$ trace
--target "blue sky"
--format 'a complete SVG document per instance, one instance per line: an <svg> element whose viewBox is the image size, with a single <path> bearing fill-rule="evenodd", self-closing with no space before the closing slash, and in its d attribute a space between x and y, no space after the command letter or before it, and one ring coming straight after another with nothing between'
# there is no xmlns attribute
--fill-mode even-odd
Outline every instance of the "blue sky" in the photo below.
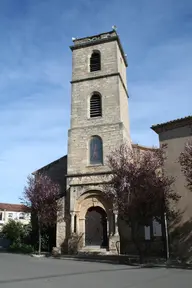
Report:
<svg viewBox="0 0 192 288"><path fill-rule="evenodd" d="M71 54L69 47L72 43L71 37L82 37L111 30L112 25L116 24L124 49L128 56L129 67L127 72L129 95L130 93L129 108L131 128L131 134L133 142L145 145L158 145L158 136L149 129L151 125L186 116L191 114L192 98L192 86L191 82L192 68L192 1L160 0L133 1L129 0L77 0L70 1L56 0L0 0L0 130L1 134L0 149L0 202L19 203L19 197L22 193L28 174L40 167L64 155L67 149L67 131L69 127L70 105Z"/></svg>

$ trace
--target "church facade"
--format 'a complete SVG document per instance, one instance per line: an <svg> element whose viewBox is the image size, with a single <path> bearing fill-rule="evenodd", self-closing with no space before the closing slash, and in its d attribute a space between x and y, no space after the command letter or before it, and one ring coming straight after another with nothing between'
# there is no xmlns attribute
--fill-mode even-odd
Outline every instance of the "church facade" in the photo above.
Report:
<svg viewBox="0 0 192 288"><path fill-rule="evenodd" d="M113 253L118 253L119 233L118 218L117 211L114 210L111 203L104 198L104 184L109 177L111 173L106 164L106 158L108 154L123 143L126 143L134 148L131 140L129 124L127 79L126 78L127 58L125 55L117 32L114 30L109 32L89 37L73 40L73 46L70 47L72 52L71 108L71 115L70 128L68 131L68 151L67 155L47 165L35 172L47 171L53 180L58 182L62 186L63 196L61 199L63 206L63 221L57 223L56 247L61 247L68 242L69 237L74 234L81 235L81 241L80 248L89 247L99 247L110 251ZM157 126L151 126L158 134L160 130ZM189 117L187 125L192 125L192 117ZM154 149L140 146L140 149ZM186 137L191 138L190 134Z"/></svg>

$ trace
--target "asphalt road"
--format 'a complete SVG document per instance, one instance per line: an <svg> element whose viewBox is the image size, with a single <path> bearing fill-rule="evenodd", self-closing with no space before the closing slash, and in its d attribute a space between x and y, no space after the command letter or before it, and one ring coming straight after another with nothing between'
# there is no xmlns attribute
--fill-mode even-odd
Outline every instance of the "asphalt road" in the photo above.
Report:
<svg viewBox="0 0 192 288"><path fill-rule="evenodd" d="M90 262L86 262L75 260L62 260L47 258L43 258L39 259L24 255L19 255L0 253L0 287L3 288L45 288L66 288L131 288L160 288L164 287L175 288L188 288L192 287L192 270L167 269L165 268L138 268L122 265Z"/></svg>

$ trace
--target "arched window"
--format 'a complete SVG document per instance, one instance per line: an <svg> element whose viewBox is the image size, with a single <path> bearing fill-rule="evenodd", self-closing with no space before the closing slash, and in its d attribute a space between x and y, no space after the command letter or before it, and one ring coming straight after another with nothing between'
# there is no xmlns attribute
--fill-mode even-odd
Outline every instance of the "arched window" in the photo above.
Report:
<svg viewBox="0 0 192 288"><path fill-rule="evenodd" d="M90 101L90 116L91 118L96 117L102 116L102 102L101 95L97 93L95 93L91 96Z"/></svg>
<svg viewBox="0 0 192 288"><path fill-rule="evenodd" d="M96 71L101 70L101 61L100 52L98 51L94 51L91 56L90 61L90 71L92 72Z"/></svg>
<svg viewBox="0 0 192 288"><path fill-rule="evenodd" d="M13 213L8 213L8 218L11 219L13 218Z"/></svg>
<svg viewBox="0 0 192 288"><path fill-rule="evenodd" d="M98 136L92 136L91 140L90 141L90 164L94 165L95 164L103 164L103 146L102 139Z"/></svg>
<svg viewBox="0 0 192 288"><path fill-rule="evenodd" d="M25 219L25 215L22 211L20 214L19 212L19 219L21 220Z"/></svg>

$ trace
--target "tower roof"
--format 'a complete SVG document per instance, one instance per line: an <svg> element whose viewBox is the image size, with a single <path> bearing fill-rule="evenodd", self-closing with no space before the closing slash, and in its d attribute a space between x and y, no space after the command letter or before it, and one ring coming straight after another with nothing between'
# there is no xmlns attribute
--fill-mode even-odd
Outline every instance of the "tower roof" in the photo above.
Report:
<svg viewBox="0 0 192 288"><path fill-rule="evenodd" d="M121 44L120 39L116 31L114 30L107 32L104 33L91 36L89 36L81 38L74 38L73 41L74 45L70 46L70 48L72 51L76 49L82 48L98 44L101 44L113 41L117 41L123 58L126 66L127 68L128 64L123 48Z"/></svg>

